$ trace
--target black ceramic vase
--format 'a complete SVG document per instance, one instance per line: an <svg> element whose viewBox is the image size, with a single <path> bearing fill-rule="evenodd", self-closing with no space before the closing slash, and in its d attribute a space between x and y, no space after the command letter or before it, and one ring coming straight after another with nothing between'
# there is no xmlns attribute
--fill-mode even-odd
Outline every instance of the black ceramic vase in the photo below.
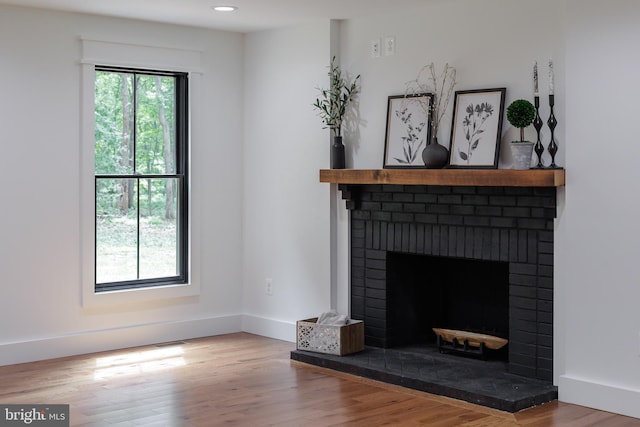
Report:
<svg viewBox="0 0 640 427"><path fill-rule="evenodd" d="M331 169L345 169L345 148L342 142L342 136L335 136L334 141L331 148Z"/></svg>
<svg viewBox="0 0 640 427"><path fill-rule="evenodd" d="M449 152L447 148L439 144L436 137L432 137L431 141L425 148L422 153L423 161L427 169L440 169L444 167L448 162L449 156Z"/></svg>

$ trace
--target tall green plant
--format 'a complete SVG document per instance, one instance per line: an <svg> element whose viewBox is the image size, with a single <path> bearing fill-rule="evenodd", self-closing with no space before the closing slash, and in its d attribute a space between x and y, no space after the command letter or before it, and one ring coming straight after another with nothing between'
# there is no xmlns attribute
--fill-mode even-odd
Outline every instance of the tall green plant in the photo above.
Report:
<svg viewBox="0 0 640 427"><path fill-rule="evenodd" d="M313 106L319 111L319 115L326 127L333 131L335 136L341 136L341 129L348 104L352 101L359 91L357 84L360 77L358 74L350 83L343 74L341 69L336 63L336 59L334 55L329 66L330 89L318 89L322 95L314 101Z"/></svg>

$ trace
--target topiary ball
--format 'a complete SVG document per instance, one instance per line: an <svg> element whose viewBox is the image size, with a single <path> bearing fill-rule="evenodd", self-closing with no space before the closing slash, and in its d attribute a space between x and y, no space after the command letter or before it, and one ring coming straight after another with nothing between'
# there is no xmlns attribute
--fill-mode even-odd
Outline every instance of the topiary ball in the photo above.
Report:
<svg viewBox="0 0 640 427"><path fill-rule="evenodd" d="M525 128L530 125L531 125L535 118L536 112L535 108L532 103L524 99L519 99L512 102L507 109L507 119L511 125L517 128Z"/></svg>

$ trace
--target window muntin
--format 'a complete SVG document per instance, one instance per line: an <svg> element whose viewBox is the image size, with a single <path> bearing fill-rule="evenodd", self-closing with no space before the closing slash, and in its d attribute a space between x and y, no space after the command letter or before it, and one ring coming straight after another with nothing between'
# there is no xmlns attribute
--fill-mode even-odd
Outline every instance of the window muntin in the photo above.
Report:
<svg viewBox="0 0 640 427"><path fill-rule="evenodd" d="M187 283L187 111L187 73L159 72L96 66L95 85L95 199L96 203L95 264L95 292Z"/></svg>

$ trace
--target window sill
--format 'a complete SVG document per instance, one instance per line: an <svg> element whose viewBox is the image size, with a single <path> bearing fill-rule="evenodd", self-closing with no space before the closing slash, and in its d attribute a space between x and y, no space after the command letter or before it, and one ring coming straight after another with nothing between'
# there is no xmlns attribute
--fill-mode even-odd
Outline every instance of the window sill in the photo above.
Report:
<svg viewBox="0 0 640 427"><path fill-rule="evenodd" d="M93 289L84 291L82 302L82 307L95 307L121 305L125 305L158 300L178 298L196 296L200 294L200 287L195 284L191 283L187 284L160 286L103 292L96 293Z"/></svg>

